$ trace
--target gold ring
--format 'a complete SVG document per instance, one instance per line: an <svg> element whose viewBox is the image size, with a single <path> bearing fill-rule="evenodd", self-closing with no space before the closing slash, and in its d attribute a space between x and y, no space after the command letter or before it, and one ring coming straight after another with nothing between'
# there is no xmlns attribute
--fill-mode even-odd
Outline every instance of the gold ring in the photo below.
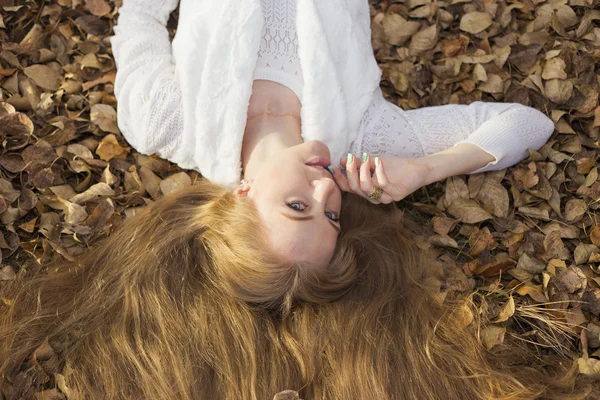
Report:
<svg viewBox="0 0 600 400"><path fill-rule="evenodd" d="M374 187L373 191L369 194L367 196L372 199L374 200L378 200L382 197L383 191L384 190L377 186L374 186Z"/></svg>

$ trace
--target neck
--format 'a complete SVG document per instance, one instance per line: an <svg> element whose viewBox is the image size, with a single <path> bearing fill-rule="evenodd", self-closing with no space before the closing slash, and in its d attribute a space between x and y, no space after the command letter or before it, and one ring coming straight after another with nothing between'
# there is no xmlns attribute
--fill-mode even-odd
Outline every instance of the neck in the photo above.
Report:
<svg viewBox="0 0 600 400"><path fill-rule="evenodd" d="M301 129L299 120L292 116L275 116L267 114L262 114L248 121L246 127L242 147L242 164L244 179L252 180L260 168L262 161L267 160L279 152L285 149L302 143ZM271 104L268 108L274 108Z"/></svg>

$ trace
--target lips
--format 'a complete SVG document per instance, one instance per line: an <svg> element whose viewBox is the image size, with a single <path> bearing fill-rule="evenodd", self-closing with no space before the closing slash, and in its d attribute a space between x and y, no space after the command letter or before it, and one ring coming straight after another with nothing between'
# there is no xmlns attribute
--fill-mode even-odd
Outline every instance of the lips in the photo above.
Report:
<svg viewBox="0 0 600 400"><path fill-rule="evenodd" d="M325 168L331 165L331 163L330 159L323 157L316 157L306 163L307 164L305 165Z"/></svg>

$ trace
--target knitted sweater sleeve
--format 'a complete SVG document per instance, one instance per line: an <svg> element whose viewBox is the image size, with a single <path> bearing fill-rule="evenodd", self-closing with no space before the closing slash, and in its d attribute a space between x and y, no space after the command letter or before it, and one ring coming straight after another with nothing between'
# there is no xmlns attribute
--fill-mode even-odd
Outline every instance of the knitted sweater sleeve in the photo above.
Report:
<svg viewBox="0 0 600 400"><path fill-rule="evenodd" d="M118 125L124 137L138 152L149 155L155 153L162 158L169 159L181 142L183 127L182 101L181 90L176 74L168 32L166 26L170 14L177 6L179 0L125 0L119 11L118 23L114 28L115 35L110 38L117 71L114 90L117 102Z"/></svg>
<svg viewBox="0 0 600 400"><path fill-rule="evenodd" d="M448 105L429 107L406 111L387 101L381 96L375 96L373 102L362 120L358 140L354 142L351 150L355 153L365 152L376 155L411 157L420 157L441 151L461 143L470 143L476 145L496 158L495 160L472 173L504 169L517 163L528 155L527 148L539 150L553 133L554 123L541 112L533 108L516 103L475 102L469 105Z"/></svg>

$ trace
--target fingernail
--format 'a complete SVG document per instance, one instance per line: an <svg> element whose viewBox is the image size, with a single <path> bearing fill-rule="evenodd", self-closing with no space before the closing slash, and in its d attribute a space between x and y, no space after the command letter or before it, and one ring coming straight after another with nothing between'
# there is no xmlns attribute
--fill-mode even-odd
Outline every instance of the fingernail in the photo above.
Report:
<svg viewBox="0 0 600 400"><path fill-rule="evenodd" d="M375 165L378 166L379 166L380 162L380 158L379 157L375 157Z"/></svg>
<svg viewBox="0 0 600 400"><path fill-rule="evenodd" d="M362 154L362 162L366 162L368 157L368 155L366 152Z"/></svg>
<svg viewBox="0 0 600 400"><path fill-rule="evenodd" d="M353 159L353 155L352 153L348 153L347 159L347 163L352 163Z"/></svg>
<svg viewBox="0 0 600 400"><path fill-rule="evenodd" d="M334 170L333 169L331 166L328 166L327 169L332 175L334 174Z"/></svg>

